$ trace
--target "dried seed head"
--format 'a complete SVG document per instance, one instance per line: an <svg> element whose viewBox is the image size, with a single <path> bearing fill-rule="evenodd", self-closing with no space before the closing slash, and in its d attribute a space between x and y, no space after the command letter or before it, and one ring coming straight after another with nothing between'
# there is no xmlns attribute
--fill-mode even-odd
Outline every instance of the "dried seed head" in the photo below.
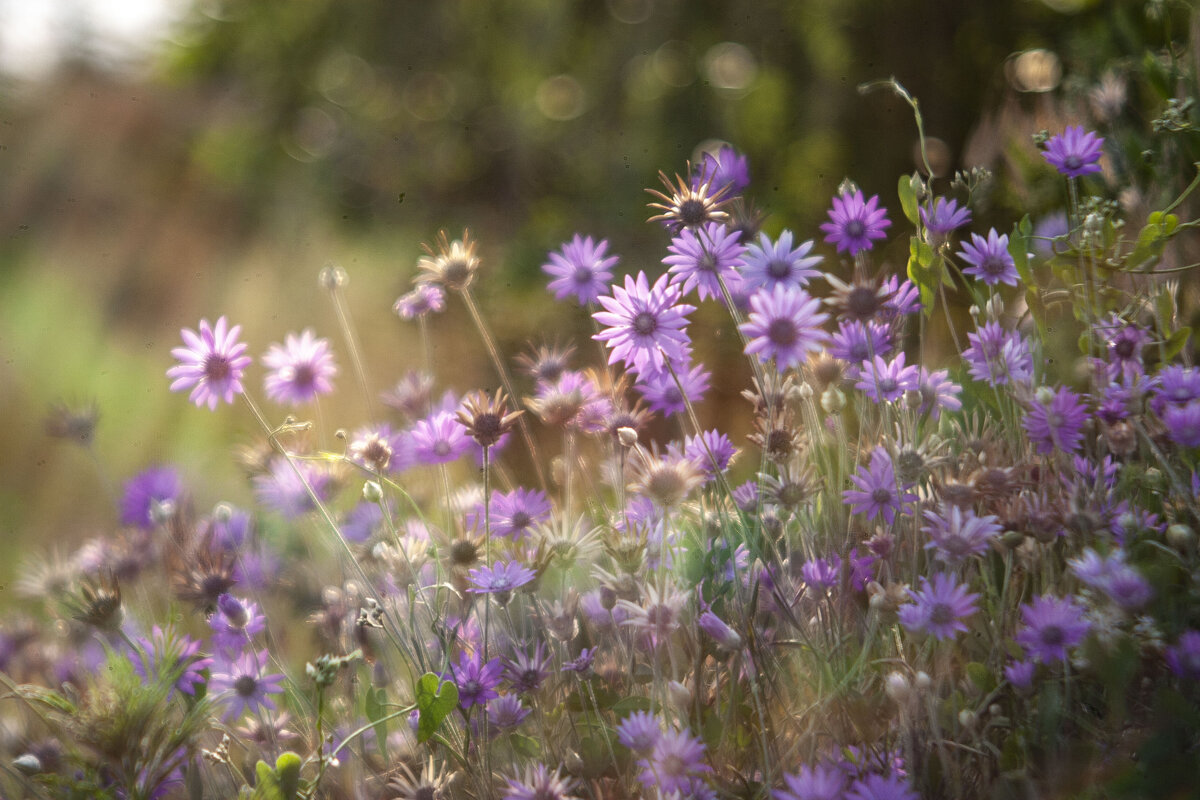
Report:
<svg viewBox="0 0 1200 800"><path fill-rule="evenodd" d="M464 400L462 406L456 413L456 417L476 443L485 448L492 446L505 434L512 430L523 410L509 412L507 406L507 398L503 390L498 390L490 400L483 392L474 392Z"/></svg>
<svg viewBox="0 0 1200 800"><path fill-rule="evenodd" d="M729 215L721 208L729 201L723 198L725 187L712 194L709 180L694 189L688 180L678 175L674 184L666 174L660 171L659 178L669 194L652 189L646 191L660 201L648 204L652 208L662 212L650 217L648 221L664 221L675 233L687 229L696 229L711 221L725 222ZM692 173L690 162L687 167L688 174Z"/></svg>
<svg viewBox="0 0 1200 800"><path fill-rule="evenodd" d="M434 246L427 244L422 245L428 255L421 258L417 265L423 271L420 280L436 283L449 290L460 291L467 289L473 280L480 263L475 253L476 243L470 240L469 231L464 230L462 239L450 241L445 231L440 230Z"/></svg>

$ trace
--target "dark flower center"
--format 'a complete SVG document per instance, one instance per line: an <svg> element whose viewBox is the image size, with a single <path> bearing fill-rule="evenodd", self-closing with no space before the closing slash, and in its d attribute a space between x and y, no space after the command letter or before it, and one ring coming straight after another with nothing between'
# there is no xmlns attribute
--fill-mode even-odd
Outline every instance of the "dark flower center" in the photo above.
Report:
<svg viewBox="0 0 1200 800"><path fill-rule="evenodd" d="M684 226L690 228L698 226L707 220L708 216L707 210L703 202L695 198L685 200L679 204L678 218Z"/></svg>
<svg viewBox="0 0 1200 800"><path fill-rule="evenodd" d="M947 604L939 603L934 605L930 612L929 618L930 622L936 625L945 625L953 622L955 617L951 608Z"/></svg>
<svg viewBox="0 0 1200 800"><path fill-rule="evenodd" d="M879 309L879 298L877 293L873 288L866 286L854 286L847 295L846 308L855 316L861 318L871 317Z"/></svg>
<svg viewBox="0 0 1200 800"><path fill-rule="evenodd" d="M996 257L991 257L984 260L981 266L986 273L990 275L1001 275L1007 271L1007 264L1003 259Z"/></svg>
<svg viewBox="0 0 1200 800"><path fill-rule="evenodd" d="M862 220L852 219L845 224L845 234L847 238L855 239L862 238L866 232L866 227Z"/></svg>
<svg viewBox="0 0 1200 800"><path fill-rule="evenodd" d="M663 774L672 776L681 775L685 772L686 765L685 761L679 756L675 754L670 754L665 757L661 763L660 767Z"/></svg>
<svg viewBox="0 0 1200 800"><path fill-rule="evenodd" d="M441 273L444 283L448 286L454 288L465 284L471 275L471 271L469 263L465 260L461 259L449 259L444 262Z"/></svg>
<svg viewBox="0 0 1200 800"><path fill-rule="evenodd" d="M1069 170L1078 170L1082 165L1082 160L1080 156L1076 154L1070 154L1063 159L1064 166Z"/></svg>
<svg viewBox="0 0 1200 800"><path fill-rule="evenodd" d="M717 258L711 253L705 251L697 261L696 270L715 273L717 270Z"/></svg>
<svg viewBox="0 0 1200 800"><path fill-rule="evenodd" d="M488 412L477 414L472 420L471 434L481 446L489 446L496 443L503 433L500 415Z"/></svg>
<svg viewBox="0 0 1200 800"><path fill-rule="evenodd" d="M451 451L450 444L444 440L440 440L433 446L433 453L439 457L447 456Z"/></svg>
<svg viewBox="0 0 1200 800"><path fill-rule="evenodd" d="M573 275L573 280L580 285L585 285L592 282L594 275L591 269L586 266L577 266Z"/></svg>
<svg viewBox="0 0 1200 800"><path fill-rule="evenodd" d="M479 681L475 680L468 680L463 683L462 688L462 694L469 696L476 695L482 691L482 687Z"/></svg>
<svg viewBox="0 0 1200 800"><path fill-rule="evenodd" d="M651 335L657 328L657 322L654 315L646 311L642 311L635 316L632 324L634 329L637 334L645 336Z"/></svg>
<svg viewBox="0 0 1200 800"><path fill-rule="evenodd" d="M788 261L781 259L773 259L767 263L765 271L768 276L777 280L781 280L787 277L791 274L791 265Z"/></svg>
<svg viewBox="0 0 1200 800"><path fill-rule="evenodd" d="M512 516L511 523L511 527L518 530L528 527L533 522L531 517L526 511L517 511Z"/></svg>
<svg viewBox="0 0 1200 800"><path fill-rule="evenodd" d="M1129 339L1120 339L1114 347L1114 353L1121 359L1129 359L1135 354L1135 343Z"/></svg>
<svg viewBox="0 0 1200 800"><path fill-rule="evenodd" d="M782 487L778 493L778 498L781 505L790 508L796 507L806 499L807 495L806 487L800 484L791 483Z"/></svg>
<svg viewBox="0 0 1200 800"><path fill-rule="evenodd" d="M886 377L879 380L878 385L880 393L885 395L894 392L898 389L898 383L894 378Z"/></svg>
<svg viewBox="0 0 1200 800"><path fill-rule="evenodd" d="M256 679L253 676L245 675L240 677L234 682L233 687L238 696L245 697L249 697L255 694L258 684Z"/></svg>
<svg viewBox="0 0 1200 800"><path fill-rule="evenodd" d="M204 365L204 376L207 381L212 382L218 382L226 380L230 377L232 370L230 362L225 356L213 353L207 356Z"/></svg>
<svg viewBox="0 0 1200 800"><path fill-rule="evenodd" d="M892 492L885 488L877 488L872 492L871 497L872 501L878 504L882 504L889 503L892 499Z"/></svg>
<svg viewBox="0 0 1200 800"><path fill-rule="evenodd" d="M1054 646L1064 644L1066 637L1065 631L1058 625L1047 625L1041 631L1040 637L1043 643L1047 645Z"/></svg>
<svg viewBox="0 0 1200 800"><path fill-rule="evenodd" d="M316 374L311 364L301 364L294 367L292 379L292 383L301 387L310 387L315 382Z"/></svg>
<svg viewBox="0 0 1200 800"><path fill-rule="evenodd" d="M798 332L793 321L786 319L774 319L768 327L767 334L770 341L775 344L784 347L793 345L796 341L798 337Z"/></svg>

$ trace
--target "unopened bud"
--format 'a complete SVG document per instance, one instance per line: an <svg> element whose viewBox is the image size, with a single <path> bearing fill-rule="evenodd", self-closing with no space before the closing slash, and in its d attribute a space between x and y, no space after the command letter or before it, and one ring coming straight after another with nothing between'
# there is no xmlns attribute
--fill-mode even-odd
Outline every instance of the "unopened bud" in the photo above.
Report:
<svg viewBox="0 0 1200 800"><path fill-rule="evenodd" d="M1035 400L1040 404L1045 406L1050 404L1055 398L1055 392L1048 387L1042 386L1037 389L1035 393Z"/></svg>
<svg viewBox="0 0 1200 800"><path fill-rule="evenodd" d="M673 705L680 710L686 711L689 707L692 699L692 695L689 689L683 684L678 681L669 681L667 686L669 697Z"/></svg>
<svg viewBox="0 0 1200 800"><path fill-rule="evenodd" d="M377 504L381 502L383 498L383 494L382 489L379 483L373 480L369 480L364 483L362 496L365 501L373 504Z"/></svg>
<svg viewBox="0 0 1200 800"><path fill-rule="evenodd" d="M12 761L12 764L15 769L25 775L34 775L43 772L43 765L40 759L35 755L31 753L25 753Z"/></svg>
<svg viewBox="0 0 1200 800"><path fill-rule="evenodd" d="M923 693L928 691L932 686L932 679L925 671L917 671L915 678L915 685L918 690Z"/></svg>
<svg viewBox="0 0 1200 800"><path fill-rule="evenodd" d="M834 386L831 386L822 393L820 400L821 407L826 413L833 414L839 413L846 406L846 399L844 393Z"/></svg>
<svg viewBox="0 0 1200 800"><path fill-rule="evenodd" d="M1168 527L1166 534L1167 541L1174 547L1181 550L1190 546L1195 540L1195 533L1191 527L1182 523L1175 523Z"/></svg>
<svg viewBox="0 0 1200 800"><path fill-rule="evenodd" d="M803 401L811 400L814 395L814 391L811 385L806 382L800 384L797 390L799 396Z"/></svg>
<svg viewBox="0 0 1200 800"><path fill-rule="evenodd" d="M902 673L898 671L893 671L887 677L885 683L885 693L895 702L899 705L905 705L911 696L911 685L907 677Z"/></svg>
<svg viewBox="0 0 1200 800"><path fill-rule="evenodd" d="M348 281L348 276L344 269L336 265L327 265L320 270L319 277L319 283L322 288L329 290L334 290L345 286Z"/></svg>
<svg viewBox="0 0 1200 800"><path fill-rule="evenodd" d="M958 719L960 726L967 730L973 729L977 720L977 715L972 711L968 709L962 709L958 715Z"/></svg>
<svg viewBox="0 0 1200 800"><path fill-rule="evenodd" d="M617 429L617 435L619 443L624 447L629 448L637 444L638 440L638 433L634 428L628 427L622 427Z"/></svg>

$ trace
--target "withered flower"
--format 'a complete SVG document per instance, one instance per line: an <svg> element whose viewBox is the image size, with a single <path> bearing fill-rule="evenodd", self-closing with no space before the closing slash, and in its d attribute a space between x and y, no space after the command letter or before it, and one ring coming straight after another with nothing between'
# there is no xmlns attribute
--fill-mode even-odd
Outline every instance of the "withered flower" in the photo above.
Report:
<svg viewBox="0 0 1200 800"><path fill-rule="evenodd" d="M457 420L466 428L467 432L480 447L487 448L495 444L504 435L512 430L524 410L508 411L507 398L502 389L498 389L490 400L484 392L474 392L466 397L456 415Z"/></svg>

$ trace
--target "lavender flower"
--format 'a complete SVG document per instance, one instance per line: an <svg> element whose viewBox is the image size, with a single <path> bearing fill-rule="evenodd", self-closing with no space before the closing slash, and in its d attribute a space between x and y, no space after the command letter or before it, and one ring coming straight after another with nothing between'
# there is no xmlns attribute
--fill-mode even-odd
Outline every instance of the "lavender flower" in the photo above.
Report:
<svg viewBox="0 0 1200 800"><path fill-rule="evenodd" d="M1081 126L1067 126L1064 132L1049 139L1042 154L1046 161L1056 168L1060 174L1070 177L1077 177L1102 171L1099 162L1103 150L1104 138L1098 136L1093 132L1088 132Z"/></svg>
<svg viewBox="0 0 1200 800"><path fill-rule="evenodd" d="M549 520L551 511L551 504L545 493L539 490L531 490L519 487L508 493L494 493L490 505L490 531L493 536L509 538L519 542L526 534L539 525Z"/></svg>
<svg viewBox="0 0 1200 800"><path fill-rule="evenodd" d="M532 654L522 650L516 650L513 657L504 661L503 666L503 676L508 682L512 690L518 693L528 693L535 692L549 676L550 657L546 654L544 645L539 642L535 648Z"/></svg>
<svg viewBox="0 0 1200 800"><path fill-rule="evenodd" d="M774 358L779 372L802 363L810 351L817 351L828 336L820 327L828 318L828 314L818 311L821 304L802 289L794 288L784 284L778 284L768 293L764 291L751 296L751 313L747 322L741 324L740 329L749 341L745 350L748 355L756 354L764 362Z"/></svg>
<svg viewBox="0 0 1200 800"><path fill-rule="evenodd" d="M737 650L742 645L742 637L723 620L710 610L706 610L697 617L697 624L698 628L712 638L719 646L728 650Z"/></svg>
<svg viewBox="0 0 1200 800"><path fill-rule="evenodd" d="M812 766L802 765L796 774L784 774L783 779L787 790L774 790L773 795L776 800L842 800L846 782L846 776L841 770L823 765Z"/></svg>
<svg viewBox="0 0 1200 800"><path fill-rule="evenodd" d="M317 509L306 487L306 483L321 502L329 501L333 486L328 472L309 461L294 461L294 467L282 456L272 460L269 473L254 477L256 495L262 504L279 513L286 519L292 519Z"/></svg>
<svg viewBox="0 0 1200 800"><path fill-rule="evenodd" d="M919 796L900 775L894 773L886 777L875 774L868 774L854 781L849 788L844 800L920 800Z"/></svg>
<svg viewBox="0 0 1200 800"><path fill-rule="evenodd" d="M174 392L190 389L189 399L199 407L207 404L214 411L219 401L232 403L235 396L243 392L241 377L246 367L252 363L252 358L246 354L247 345L237 340L242 326L228 327L226 318L222 315L212 327L205 318L200 321L198 333L186 328L180 331L186 346L174 348L171 352L179 363L167 370L166 376L172 379L170 390Z"/></svg>
<svg viewBox="0 0 1200 800"><path fill-rule="evenodd" d="M470 449L471 441L465 428L451 411L440 411L427 418L417 422L411 433L417 463L429 466L455 461Z"/></svg>
<svg viewBox="0 0 1200 800"><path fill-rule="evenodd" d="M765 233L760 234L759 242L749 244L742 259L741 275L744 282L743 290L750 294L760 289L769 291L779 284L800 288L805 286L811 278L820 277L822 273L814 267L824 259L821 255L809 256L814 244L811 239L793 247L793 235L791 231L784 229L774 244Z"/></svg>
<svg viewBox="0 0 1200 800"><path fill-rule="evenodd" d="M171 467L153 467L143 471L126 482L121 501L121 520L122 524L135 526L144 530L150 530L163 521L160 516L165 512L172 512L182 492L182 484L177 470Z"/></svg>
<svg viewBox="0 0 1200 800"><path fill-rule="evenodd" d="M830 221L820 225L821 230L826 233L825 242L836 245L837 252L848 252L851 257L864 250L871 249L875 240L883 239L886 235L885 230L892 224L886 217L886 210L878 207L878 194L865 201L862 191L855 190L852 194L842 194L833 199L831 208L828 213Z"/></svg>
<svg viewBox="0 0 1200 800"><path fill-rule="evenodd" d="M856 320L848 319L840 322L838 330L831 336L827 349L830 356L849 362L846 376L853 379L858 377L860 365L864 362L870 363L876 356L885 356L893 350L892 336L889 326L873 321L866 323Z"/></svg>
<svg viewBox="0 0 1200 800"><path fill-rule="evenodd" d="M1084 609L1070 598L1062 599L1043 594L1021 607L1022 618L1026 626L1013 637L1017 643L1023 646L1033 659L1044 662L1067 661L1068 649L1081 643L1090 630L1090 624L1084 617Z"/></svg>
<svg viewBox="0 0 1200 800"><path fill-rule="evenodd" d="M1184 405L1172 405L1167 407L1162 414L1162 419L1166 427L1169 438L1178 445L1191 448L1200 447L1200 401L1191 401Z"/></svg>
<svg viewBox="0 0 1200 800"><path fill-rule="evenodd" d="M975 332L968 334L969 347L961 354L967 362L971 377L994 386L1005 385L1011 381L1015 383L1027 383L1033 377L1033 361L1027 341L1018 332L1005 330L998 322L992 321L986 323Z"/></svg>
<svg viewBox="0 0 1200 800"><path fill-rule="evenodd" d="M179 635L169 628L165 631L157 625L152 628L152 637L137 639L138 648L130 658L135 672L145 680L160 676L173 678L172 688L190 696L194 695L197 687L205 681L202 672L213 663L213 659L201 656L199 652L201 643L185 635Z"/></svg>
<svg viewBox="0 0 1200 800"><path fill-rule="evenodd" d="M617 741L638 755L647 755L654 748L662 734L662 724L656 716L644 711L634 711L616 726Z"/></svg>
<svg viewBox="0 0 1200 800"><path fill-rule="evenodd" d="M1168 666L1175 675L1186 680L1195 681L1200 681L1200 632L1193 630L1188 630L1182 634L1176 644L1165 649L1165 656Z"/></svg>
<svg viewBox="0 0 1200 800"><path fill-rule="evenodd" d="M899 622L910 631L918 631L931 635L938 640L954 638L956 632L967 632L967 627L963 620L977 612L978 594L968 592L966 586L958 583L952 576L942 573L934 574L932 582L922 577L922 586L919 592L907 591L913 603L899 608Z"/></svg>
<svg viewBox="0 0 1200 800"><path fill-rule="evenodd" d="M288 334L283 345L272 344L262 359L262 363L269 371L264 379L265 391L268 397L282 404L296 406L305 404L333 390L332 379L338 371L327 340L316 337L312 330L306 328L299 336Z"/></svg>
<svg viewBox="0 0 1200 800"><path fill-rule="evenodd" d="M870 521L881 516L890 525L894 522L896 514L902 510L903 504L915 501L917 496L898 484L891 458L883 447L877 447L871 454L869 465L862 465L851 479L857 489L843 491L844 502L851 506L852 513L865 513Z"/></svg>
<svg viewBox="0 0 1200 800"><path fill-rule="evenodd" d="M213 632L212 639L214 645L229 658L242 652L255 636L262 633L266 627L266 619L256 603L247 600L243 601L226 592L217 597L217 611L209 617L209 625Z"/></svg>
<svg viewBox="0 0 1200 800"><path fill-rule="evenodd" d="M738 451L726 435L716 430L710 430L693 437L686 437L684 445L684 456L696 464L709 480L715 479L717 474L726 470Z"/></svg>
<svg viewBox="0 0 1200 800"><path fill-rule="evenodd" d="M1036 663L1029 660L1015 661L1004 668L1005 678L1018 690L1024 692L1031 689L1036 669Z"/></svg>
<svg viewBox="0 0 1200 800"><path fill-rule="evenodd" d="M441 286L435 283L421 282L416 284L412 290L395 301L393 311L401 318L407 320L418 319L427 315L443 311L445 307L445 293Z"/></svg>
<svg viewBox="0 0 1200 800"><path fill-rule="evenodd" d="M509 694L495 699L487 703L486 710L490 725L498 732L507 732L519 726L530 714L532 710L526 707L517 695Z"/></svg>
<svg viewBox="0 0 1200 800"><path fill-rule="evenodd" d="M651 288L644 272L639 272L636 278L626 275L624 287L615 286L611 297L601 296L598 300L605 310L593 313L593 318L606 329L592 338L606 342L611 351L609 363L623 362L634 371L661 371L664 367L664 355L675 362L684 361L689 341L684 330L687 324L686 315L695 310L694 306L678 303L681 293L679 287L670 284L668 276L661 276Z"/></svg>
<svg viewBox="0 0 1200 800"><path fill-rule="evenodd" d="M563 662L562 672L573 672L582 676L590 674L593 666L595 655L595 648L583 648L575 659ZM614 609L614 619L618 616Z"/></svg>
<svg viewBox="0 0 1200 800"><path fill-rule="evenodd" d="M697 190L707 182L711 195L729 198L741 194L750 184L748 161L746 156L737 152L732 146L722 145L715 154L708 152L704 152L702 162L697 165L692 177L691 186L693 190Z"/></svg>
<svg viewBox="0 0 1200 800"><path fill-rule="evenodd" d="M675 374L665 369L658 372L642 372L634 386L642 396L651 410L667 416L685 412L687 401L696 404L700 402L710 387L711 372L707 371L703 364L698 363L685 367L673 367Z"/></svg>
<svg viewBox="0 0 1200 800"><path fill-rule="evenodd" d="M900 399L906 391L918 389L920 373L916 365L905 365L905 354L901 352L890 362L885 362L881 356L876 356L872 361L863 363L858 373L860 378L855 387L865 392L874 403L892 402Z"/></svg>
<svg viewBox="0 0 1200 800"><path fill-rule="evenodd" d="M1008 251L1008 235L999 233L992 227L986 238L972 233L970 242L964 242L959 254L970 266L963 269L963 273L977 278L990 286L1002 283L1012 286L1017 286L1020 279L1016 269L1014 259Z"/></svg>
<svg viewBox="0 0 1200 800"><path fill-rule="evenodd" d="M744 249L739 240L739 234L730 230L718 222L711 222L697 229L686 228L676 235L668 249L671 254L663 259L663 263L670 267L669 272L673 277L672 282L679 286L684 297L695 288L701 300L722 297L721 281L743 263L742 254Z"/></svg>
<svg viewBox="0 0 1200 800"><path fill-rule="evenodd" d="M531 766L527 766L523 777L519 776L508 780L508 786L501 800L580 800L576 796L569 794L575 779L561 777L559 769L552 772L544 765L539 763Z"/></svg>
<svg viewBox="0 0 1200 800"><path fill-rule="evenodd" d="M282 693L284 676L280 674L263 675L269 658L267 649L258 651L248 650L232 661L215 668L210 678L208 686L211 694L232 693L224 699L227 705L225 720L237 719L247 708L253 713L260 713L263 709L274 710L275 705L268 695Z"/></svg>
<svg viewBox="0 0 1200 800"><path fill-rule="evenodd" d="M842 559L836 554L827 559L818 558L806 561L801 565L801 575L808 587L818 594L823 594L837 586L840 580L842 565Z"/></svg>
<svg viewBox="0 0 1200 800"><path fill-rule="evenodd" d="M919 216L923 225L935 236L944 236L969 223L972 218L970 210L966 207L958 208L956 200L938 197L933 202L931 207L923 206L919 207Z"/></svg>
<svg viewBox="0 0 1200 800"><path fill-rule="evenodd" d="M674 792L686 793L691 787L692 778L712 769L702 762L705 750L704 743L686 731L668 731L662 733L654 745L649 756L638 760L638 764L642 769L639 779L647 789L656 789L664 795Z"/></svg>
<svg viewBox="0 0 1200 800"><path fill-rule="evenodd" d="M542 265L542 270L553 278L547 288L554 293L557 300L563 300L573 295L581 306L595 302L606 290L613 277L612 270L619 260L618 255L607 256L608 241L603 239L596 243L590 236L583 238L576 233L571 241L563 243L559 251L548 253L548 262Z"/></svg>
<svg viewBox="0 0 1200 800"><path fill-rule="evenodd" d="M450 678L455 684L459 693L459 706L465 710L475 705L484 705L490 700L499 697L499 693L495 691L501 680L502 670L500 659L494 658L484 663L478 653L470 654L465 652L460 654L457 663L452 664L451 675L442 674L443 679Z"/></svg>
<svg viewBox="0 0 1200 800"><path fill-rule="evenodd" d="M986 551L993 539L1000 534L1002 529L996 516L990 515L979 517L970 509L964 511L956 505L945 504L940 511L928 510L923 513L929 524L921 529L931 537L931 541L925 545L926 549L936 549L936 557L945 563L954 566L974 555L980 555Z"/></svg>
<svg viewBox="0 0 1200 800"><path fill-rule="evenodd" d="M920 376L917 388L922 402L918 408L918 414L929 414L932 420L938 420L941 410L956 411L962 409L962 403L958 396L963 388L949 379L947 370L938 370L930 373L923 365L920 369Z"/></svg>
<svg viewBox="0 0 1200 800"><path fill-rule="evenodd" d="M1033 403L1023 420L1023 425L1038 453L1048 454L1058 450L1068 453L1076 452L1082 443L1082 427L1087 415L1087 409L1077 393L1065 387L1060 387L1056 392L1040 391L1037 402Z"/></svg>
<svg viewBox="0 0 1200 800"><path fill-rule="evenodd" d="M515 561L506 563L497 561L492 567L483 567L470 570L469 575L470 586L467 591L474 593L507 593L532 581L537 573Z"/></svg>

